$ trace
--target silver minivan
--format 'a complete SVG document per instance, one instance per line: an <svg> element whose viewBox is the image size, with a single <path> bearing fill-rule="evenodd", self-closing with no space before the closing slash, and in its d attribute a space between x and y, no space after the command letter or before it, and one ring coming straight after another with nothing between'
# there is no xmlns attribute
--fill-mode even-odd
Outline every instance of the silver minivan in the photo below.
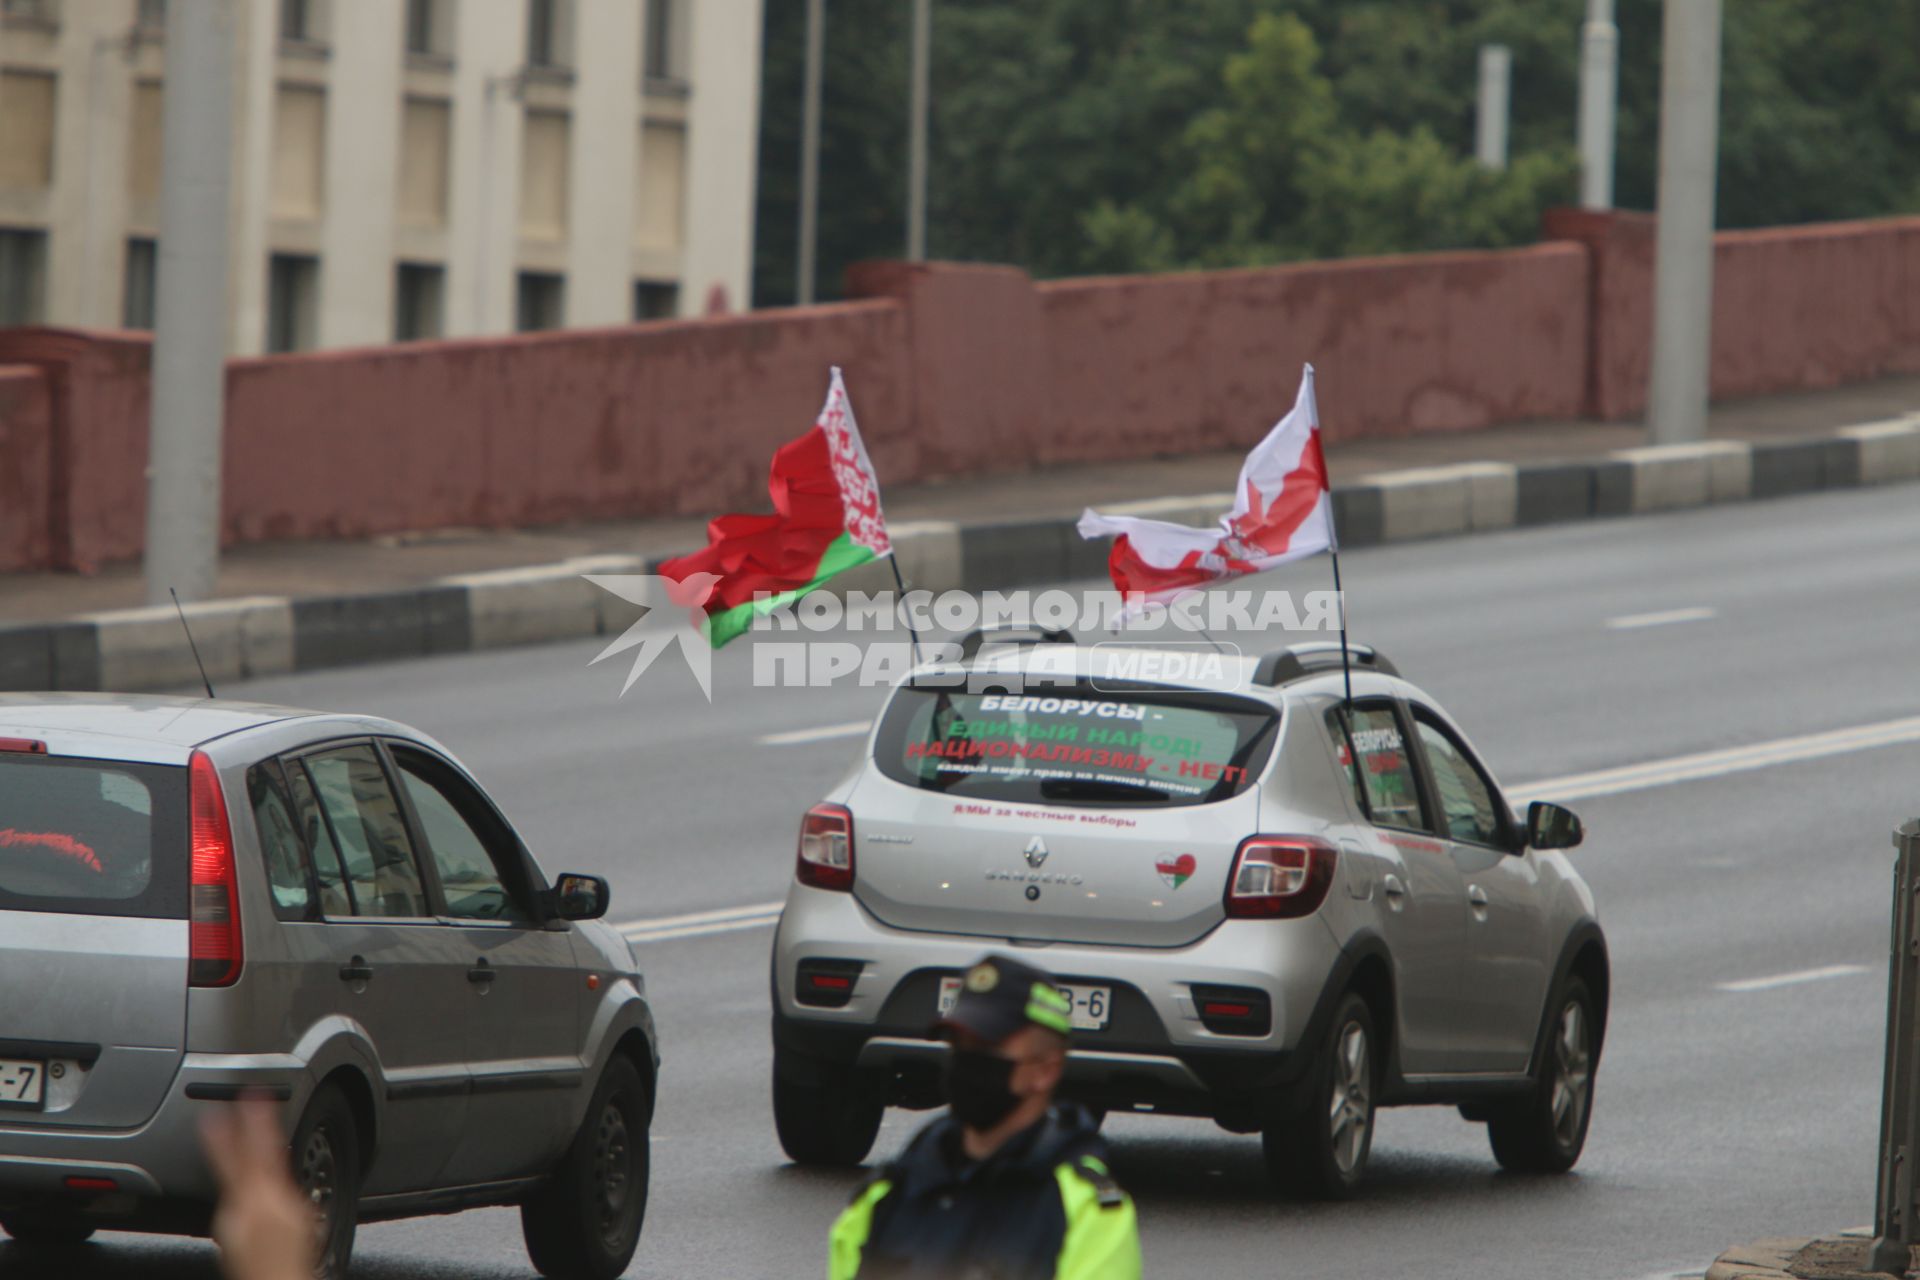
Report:
<svg viewBox="0 0 1920 1280"><path fill-rule="evenodd" d="M346 1274L356 1223L490 1205L520 1205L529 1255L545 1276L604 1279L626 1269L644 1220L657 1053L652 1016L631 948L598 918L608 906L605 881L577 874L548 880L496 805L445 750L415 730L381 719L203 699L85 694L0 695L0 1227L25 1249L77 1247L99 1228L205 1234L215 1189L197 1137L204 1110L246 1095L281 1103L296 1176L320 1211L324 1276Z"/></svg>

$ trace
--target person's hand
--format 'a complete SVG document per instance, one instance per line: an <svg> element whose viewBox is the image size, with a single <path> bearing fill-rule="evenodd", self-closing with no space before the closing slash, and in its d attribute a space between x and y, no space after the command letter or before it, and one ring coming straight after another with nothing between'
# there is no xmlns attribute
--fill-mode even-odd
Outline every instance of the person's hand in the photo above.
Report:
<svg viewBox="0 0 1920 1280"><path fill-rule="evenodd" d="M220 1186L221 1194L213 1224L214 1237L220 1248L223 1269L232 1280L313 1280L317 1247L316 1223L312 1204L292 1180L286 1143L271 1103L247 1099L232 1107L209 1112L202 1125L202 1144Z"/></svg>

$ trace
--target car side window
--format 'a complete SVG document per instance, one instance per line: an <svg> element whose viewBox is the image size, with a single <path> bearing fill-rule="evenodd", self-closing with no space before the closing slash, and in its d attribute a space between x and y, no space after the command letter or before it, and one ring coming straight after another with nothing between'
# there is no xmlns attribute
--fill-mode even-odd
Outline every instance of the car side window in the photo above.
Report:
<svg viewBox="0 0 1920 1280"><path fill-rule="evenodd" d="M415 918L430 914L410 839L380 759L371 745L359 744L306 755L304 763L344 872L356 917Z"/></svg>
<svg viewBox="0 0 1920 1280"><path fill-rule="evenodd" d="M286 775L294 807L295 819L311 856L322 916L347 917L356 914L337 848L321 812L304 765L298 760L286 761Z"/></svg>
<svg viewBox="0 0 1920 1280"><path fill-rule="evenodd" d="M1423 714L1416 714L1417 731L1431 771L1446 835L1453 840L1491 847L1502 845L1502 825L1499 818L1497 800L1491 786L1450 733Z"/></svg>
<svg viewBox="0 0 1920 1280"><path fill-rule="evenodd" d="M1347 737L1358 773L1365 809L1374 825L1414 830L1425 830L1417 782L1397 711L1389 704L1356 704L1351 713L1351 730Z"/></svg>
<svg viewBox="0 0 1920 1280"><path fill-rule="evenodd" d="M1334 743L1336 764L1352 792L1355 805L1363 816L1369 813L1368 800L1355 757L1346 721L1346 712L1343 706L1336 705L1328 709L1325 717L1329 735Z"/></svg>
<svg viewBox="0 0 1920 1280"><path fill-rule="evenodd" d="M251 766L247 776L248 791L277 918L284 920L310 919L313 903L307 856L296 826L292 806L283 789L277 767L265 762Z"/></svg>
<svg viewBox="0 0 1920 1280"><path fill-rule="evenodd" d="M400 777L439 877L448 914L454 918L478 920L525 920L530 917L509 886L509 874L520 858L517 841L485 799L453 768L427 754L393 744L391 749Z"/></svg>

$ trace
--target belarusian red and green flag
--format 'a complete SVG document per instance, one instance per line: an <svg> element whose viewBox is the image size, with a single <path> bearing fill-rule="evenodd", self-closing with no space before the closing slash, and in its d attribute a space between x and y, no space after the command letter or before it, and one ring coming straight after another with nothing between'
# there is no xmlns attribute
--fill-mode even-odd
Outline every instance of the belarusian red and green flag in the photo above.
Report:
<svg viewBox="0 0 1920 1280"><path fill-rule="evenodd" d="M703 631L716 649L750 628L754 618L790 602L842 572L892 554L876 476L859 433L839 368L834 366L825 403L811 431L778 449L772 462L769 487L775 515L728 514L717 517L708 526L709 545L702 550L660 564L657 574L683 583L694 574L715 575L718 580L693 599L678 602L705 610Z"/></svg>

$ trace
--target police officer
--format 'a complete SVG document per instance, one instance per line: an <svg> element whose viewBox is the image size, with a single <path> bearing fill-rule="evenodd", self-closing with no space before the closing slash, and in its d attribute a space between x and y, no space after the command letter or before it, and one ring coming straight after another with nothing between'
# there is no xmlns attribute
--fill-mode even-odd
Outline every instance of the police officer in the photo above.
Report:
<svg viewBox="0 0 1920 1280"><path fill-rule="evenodd" d="M945 1082L951 1110L924 1127L898 1158L880 1170L837 1221L830 1238L830 1280L1139 1280L1142 1265L1132 1202L1108 1173L1104 1144L1090 1115L1078 1105L1053 1103L1068 1049L1071 1006L1047 973L1003 956L988 955L967 972L954 1008L931 1031L951 1044Z"/></svg>

